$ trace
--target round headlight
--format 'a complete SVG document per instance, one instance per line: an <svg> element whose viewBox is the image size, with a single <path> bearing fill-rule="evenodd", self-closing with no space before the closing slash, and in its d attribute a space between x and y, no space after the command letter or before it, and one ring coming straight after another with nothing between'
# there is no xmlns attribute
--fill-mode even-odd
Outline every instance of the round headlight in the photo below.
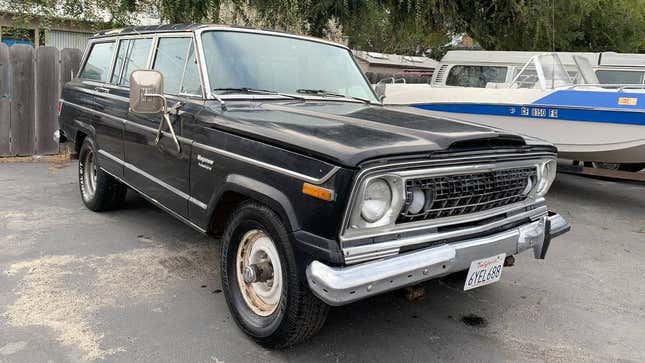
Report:
<svg viewBox="0 0 645 363"><path fill-rule="evenodd" d="M376 222L382 218L390 208L392 201L392 191L389 185L389 183L382 179L378 178L369 182L365 189L361 211L361 217L370 223Z"/></svg>

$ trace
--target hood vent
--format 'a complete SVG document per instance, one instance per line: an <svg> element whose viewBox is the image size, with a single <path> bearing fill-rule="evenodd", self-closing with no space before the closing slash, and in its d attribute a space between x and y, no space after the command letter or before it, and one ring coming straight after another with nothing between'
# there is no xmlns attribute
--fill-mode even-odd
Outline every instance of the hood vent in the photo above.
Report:
<svg viewBox="0 0 645 363"><path fill-rule="evenodd" d="M492 148L515 147L521 147L526 145L524 140L522 137L513 135L502 135L492 138L484 138L465 140L457 141L450 145L449 150L470 150Z"/></svg>

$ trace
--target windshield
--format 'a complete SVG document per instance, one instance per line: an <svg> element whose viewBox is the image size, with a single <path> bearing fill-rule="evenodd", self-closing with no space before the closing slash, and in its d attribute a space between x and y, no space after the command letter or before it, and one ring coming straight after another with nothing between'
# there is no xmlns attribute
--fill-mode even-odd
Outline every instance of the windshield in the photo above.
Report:
<svg viewBox="0 0 645 363"><path fill-rule="evenodd" d="M568 72L562 63L558 55L554 53L550 53L532 57L516 74L511 84L511 88L530 88L553 89L559 87L574 85Z"/></svg>
<svg viewBox="0 0 645 363"><path fill-rule="evenodd" d="M378 100L347 49L313 41L280 36L243 32L221 31L203 32L202 38L204 54L210 85L215 94L231 93L231 89L250 89L271 91L290 94L301 94L305 93L324 96L338 95L365 99L374 102ZM322 92L310 92L313 90Z"/></svg>

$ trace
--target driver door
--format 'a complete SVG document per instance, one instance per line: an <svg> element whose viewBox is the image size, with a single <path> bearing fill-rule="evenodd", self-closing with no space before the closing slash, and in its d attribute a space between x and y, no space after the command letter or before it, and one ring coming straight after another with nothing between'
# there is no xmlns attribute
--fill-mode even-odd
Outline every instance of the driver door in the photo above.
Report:
<svg viewBox="0 0 645 363"><path fill-rule="evenodd" d="M165 124L163 134L156 143L158 126L163 121L162 114L139 114L127 110L124 137L124 150L126 165L124 176L130 184L168 209L184 217L188 218L189 184L189 165L191 149L191 143L181 137L184 116L181 111L169 116L180 144L180 151ZM193 37L160 36L155 42L148 68L159 70L164 76L164 89L168 102L168 107L171 108L184 99L181 91L188 60L193 52ZM129 78L132 69L124 74Z"/></svg>

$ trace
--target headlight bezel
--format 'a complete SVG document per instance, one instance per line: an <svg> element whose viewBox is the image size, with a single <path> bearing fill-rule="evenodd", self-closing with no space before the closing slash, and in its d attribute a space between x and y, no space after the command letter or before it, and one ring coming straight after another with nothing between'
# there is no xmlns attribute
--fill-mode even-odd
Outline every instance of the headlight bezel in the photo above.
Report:
<svg viewBox="0 0 645 363"><path fill-rule="evenodd" d="M374 223L383 218L392 204L393 196L392 188L388 182L381 178L374 178L368 183L366 185L361 203L361 218L369 223ZM379 211L375 209L379 207ZM382 193L384 195L377 195ZM376 204L382 204L377 206Z"/></svg>
<svg viewBox="0 0 645 363"><path fill-rule="evenodd" d="M554 157L553 159L547 159L537 165L537 181L533 191L534 198L538 198L543 197L547 194L554 181L557 174L557 161Z"/></svg>
<svg viewBox="0 0 645 363"><path fill-rule="evenodd" d="M387 174L383 175L377 175L367 178L363 181L357 194L356 204L351 213L350 224L350 228L355 229L364 229L394 225L403 205L405 197L405 186L403 180L400 176L392 174ZM371 221L365 219L362 214L365 199L365 194L369 185L376 180L381 180L387 183L391 192L391 199L389 207L378 220Z"/></svg>

